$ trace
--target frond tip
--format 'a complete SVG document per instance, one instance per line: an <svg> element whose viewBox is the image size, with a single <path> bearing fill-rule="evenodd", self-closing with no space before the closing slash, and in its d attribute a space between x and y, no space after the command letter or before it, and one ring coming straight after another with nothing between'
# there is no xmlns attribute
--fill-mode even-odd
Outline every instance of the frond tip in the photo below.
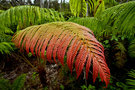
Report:
<svg viewBox="0 0 135 90"><path fill-rule="evenodd" d="M89 70L91 65L93 65L93 81L94 83L99 73L100 76L102 81L105 81L107 87L108 83L109 85L110 75L110 71L106 63L104 53L104 49L102 45L98 42L94 36L93 32L87 28L83 26L74 23L68 22L52 22L54 23L50 23L36 26L29 27L21 31L20 31L15 35L14 36L12 40L15 44L18 47L22 49L20 50L25 49L28 54L30 50L31 51L33 55L41 56L42 59L47 58L48 61L51 62L59 60L63 66L64 64L64 57L66 54L67 58L67 64L69 68L71 71L72 73L73 66L75 63L76 74L77 72L77 78L79 77L82 71L84 66L86 65L86 78L88 78L88 76Z"/></svg>

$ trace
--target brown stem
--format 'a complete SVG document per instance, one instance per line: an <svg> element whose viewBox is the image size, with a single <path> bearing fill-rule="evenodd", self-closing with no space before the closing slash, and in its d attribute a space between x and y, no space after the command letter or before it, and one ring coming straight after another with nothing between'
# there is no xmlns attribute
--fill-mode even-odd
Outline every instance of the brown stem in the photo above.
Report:
<svg viewBox="0 0 135 90"><path fill-rule="evenodd" d="M47 84L46 73L46 72L45 68L41 65L39 65L37 69L39 71L37 71L39 74L40 81L44 88Z"/></svg>

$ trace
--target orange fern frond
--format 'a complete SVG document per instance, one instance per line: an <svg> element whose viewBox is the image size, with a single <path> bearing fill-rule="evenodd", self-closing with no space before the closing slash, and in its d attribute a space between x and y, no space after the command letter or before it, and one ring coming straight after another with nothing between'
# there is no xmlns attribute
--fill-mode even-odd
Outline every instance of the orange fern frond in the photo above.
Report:
<svg viewBox="0 0 135 90"><path fill-rule="evenodd" d="M57 60L59 60L63 66L64 64L64 57L66 54L67 58L67 64L72 73L73 66L75 63L76 74L77 72L77 78L79 77L85 65L86 67L86 78L88 78L88 74L90 69L90 66L93 65L93 81L94 83L99 74L101 78L101 81L105 81L107 87L110 79L110 71L106 63L105 57L104 54L104 49L102 45L98 42L94 36L93 32L87 28L74 23L68 22L53 22L55 23L51 23L35 26L29 27L21 31L20 31L15 35L14 36L12 40L15 44L17 47L21 48L21 50L25 49L27 53L31 52L34 55L40 56L42 59L47 58L48 61L57 63Z"/></svg>

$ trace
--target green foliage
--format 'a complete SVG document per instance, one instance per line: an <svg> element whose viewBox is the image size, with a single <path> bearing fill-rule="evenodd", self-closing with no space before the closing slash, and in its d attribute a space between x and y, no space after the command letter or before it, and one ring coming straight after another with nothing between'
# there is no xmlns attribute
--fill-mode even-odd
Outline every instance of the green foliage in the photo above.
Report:
<svg viewBox="0 0 135 90"><path fill-rule="evenodd" d="M17 28L17 30L26 28L27 27L32 25L36 25L49 22L58 21L64 21L64 17L59 13L56 11L52 9L41 8L34 6L16 6L18 7L14 7L10 9L9 9L1 14L0 15L0 20L1 24L0 25L4 25L3 26L11 28L14 32L15 32Z"/></svg>
<svg viewBox="0 0 135 90"><path fill-rule="evenodd" d="M102 36L102 38L105 37L112 37L112 39L117 39L114 37L118 37L119 34L122 40L123 37L126 38L130 39L134 37L135 31L135 21L134 23L135 19L134 15L135 13L135 7L134 9L135 5L135 2L133 1L131 2L130 2L118 5L107 9L102 13L99 15L97 15L97 18L92 18L94 17L88 18L89 17L85 18L72 18L68 20L71 21L87 27L91 29L94 33L97 39L98 37L100 40Z"/></svg>
<svg viewBox="0 0 135 90"><path fill-rule="evenodd" d="M12 31L8 28L4 27L4 29L3 28L2 26L0 26L0 52L1 54L10 54L11 51L15 50L13 49L14 44L11 41L12 36L7 34L12 34ZM5 29L5 30L4 30Z"/></svg>
<svg viewBox="0 0 135 90"><path fill-rule="evenodd" d="M0 79L0 90L10 90L11 87L11 83L10 85L9 80L5 79Z"/></svg>
<svg viewBox="0 0 135 90"><path fill-rule="evenodd" d="M77 18L73 17L71 18L67 21L73 22L84 26L91 29L92 30L96 36L101 36L96 34L101 34L102 31L103 31L102 23L97 18L94 18L94 17L85 17L85 18L80 18L80 17L77 17ZM99 33L100 32L100 33Z"/></svg>
<svg viewBox="0 0 135 90"><path fill-rule="evenodd" d="M37 72L33 72L32 77L33 80L35 80L35 79L38 75L38 73Z"/></svg>
<svg viewBox="0 0 135 90"><path fill-rule="evenodd" d="M10 54L11 51L13 51L13 49L12 45L15 45L13 43L7 42L0 42L0 53L4 54L7 53L5 54Z"/></svg>
<svg viewBox="0 0 135 90"><path fill-rule="evenodd" d="M118 88L124 90L128 90L128 86L125 84L121 82L116 82L117 89L116 87L117 90Z"/></svg>
<svg viewBox="0 0 135 90"><path fill-rule="evenodd" d="M88 88L86 85L81 86L82 90L97 90L94 88L96 87L89 84Z"/></svg>
<svg viewBox="0 0 135 90"><path fill-rule="evenodd" d="M83 16L86 16L87 8L86 1L84 0L70 0L70 8L71 12L75 15L73 16L80 16L80 12Z"/></svg>
<svg viewBox="0 0 135 90"><path fill-rule="evenodd" d="M133 2L130 2L122 4L106 9L103 13L98 16L98 19L102 21L104 29L105 30L108 28L106 27L111 27L112 29L112 33L116 35L118 35L116 34L122 35L128 38L133 38L135 33L135 16L134 18L135 10L135 1L131 1Z"/></svg>
<svg viewBox="0 0 135 90"><path fill-rule="evenodd" d="M105 9L104 0L98 0L97 5L94 12L94 16L96 16L96 17L102 13Z"/></svg>
<svg viewBox="0 0 135 90"><path fill-rule="evenodd" d="M115 1L117 0L104 0L105 4L105 7L108 8L109 8L118 4L119 3Z"/></svg>
<svg viewBox="0 0 135 90"><path fill-rule="evenodd" d="M21 90L21 89L24 85L26 78L26 74L23 74L21 75L14 80L13 84L10 84L9 80L5 79L1 79L0 82L0 89L3 90Z"/></svg>
<svg viewBox="0 0 135 90"><path fill-rule="evenodd" d="M14 44L10 43L11 39L12 36L15 31L16 33L16 30L24 29L25 28L32 25L36 25L49 22L58 21L64 21L64 19L63 15L59 13L53 9L40 8L35 6L16 6L18 7L14 7L7 10L0 14L0 23L1 21L0 26L0 53L5 54L3 53L7 53L9 54L12 49L13 51L13 47L10 47Z"/></svg>
<svg viewBox="0 0 135 90"><path fill-rule="evenodd" d="M131 58L135 58L135 39L133 40L132 40L128 48L128 53Z"/></svg>
<svg viewBox="0 0 135 90"><path fill-rule="evenodd" d="M3 11L4 13L4 10L0 10L0 15Z"/></svg>
<svg viewBox="0 0 135 90"><path fill-rule="evenodd" d="M26 74L23 74L18 77L16 79L13 83L12 86L12 90L21 90L21 89L24 85L26 78Z"/></svg>
<svg viewBox="0 0 135 90"><path fill-rule="evenodd" d="M127 80L126 84L128 85L128 90L134 90L135 88L135 70L131 70L128 74L128 76L132 79L125 79Z"/></svg>
<svg viewBox="0 0 135 90"><path fill-rule="evenodd" d="M13 34L13 31L9 28L2 25L0 25L0 34L6 33L7 34Z"/></svg>
<svg viewBox="0 0 135 90"><path fill-rule="evenodd" d="M84 16L85 17L87 12L88 10L90 15L91 14L92 17L94 14L99 14L100 13L105 9L104 2L103 0L70 0L70 8L71 12L75 15L73 16L78 16L76 17L80 16ZM90 9L87 10L87 5L88 3L88 8Z"/></svg>
<svg viewBox="0 0 135 90"><path fill-rule="evenodd" d="M61 90L64 90L64 86L62 85L60 85Z"/></svg>
<svg viewBox="0 0 135 90"><path fill-rule="evenodd" d="M126 53L126 49L123 43L121 42L113 42L114 44L112 48L115 58L114 61L115 61L115 65L119 68L122 68L125 64L127 60L126 55L127 57Z"/></svg>

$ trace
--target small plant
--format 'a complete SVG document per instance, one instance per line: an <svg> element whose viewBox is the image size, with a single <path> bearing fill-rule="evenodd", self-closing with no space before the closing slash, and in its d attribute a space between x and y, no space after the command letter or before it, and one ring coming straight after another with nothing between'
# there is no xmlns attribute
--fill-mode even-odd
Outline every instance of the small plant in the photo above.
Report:
<svg viewBox="0 0 135 90"><path fill-rule="evenodd" d="M126 84L128 85L128 89L130 90L134 90L135 88L135 70L131 70L128 74L128 76L132 79L125 79L127 80Z"/></svg>
<svg viewBox="0 0 135 90"><path fill-rule="evenodd" d="M24 85L26 78L26 74L23 74L21 75L14 80L13 84L10 83L9 80L5 79L1 79L0 82L0 90L21 90L21 89Z"/></svg>
<svg viewBox="0 0 135 90"><path fill-rule="evenodd" d="M93 86L89 84L88 88L86 85L81 86L82 90L96 90L95 86Z"/></svg>

